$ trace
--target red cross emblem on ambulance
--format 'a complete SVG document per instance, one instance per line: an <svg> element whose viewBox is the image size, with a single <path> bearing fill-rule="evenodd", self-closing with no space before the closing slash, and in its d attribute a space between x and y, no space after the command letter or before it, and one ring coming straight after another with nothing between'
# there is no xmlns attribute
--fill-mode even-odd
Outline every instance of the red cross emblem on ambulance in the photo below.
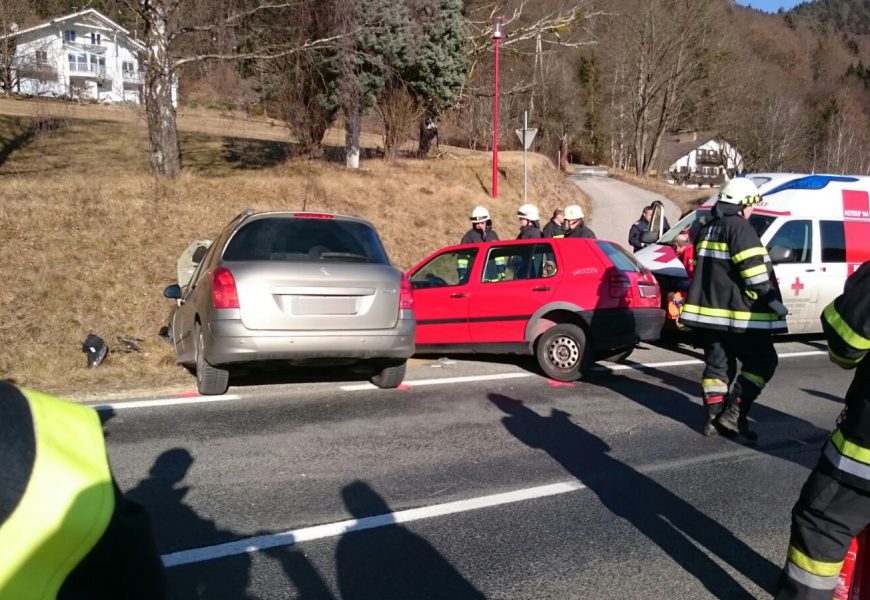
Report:
<svg viewBox="0 0 870 600"><path fill-rule="evenodd" d="M794 283L790 287L794 292L797 297L801 290L805 288L805 284L800 281L799 277L796 277Z"/></svg>

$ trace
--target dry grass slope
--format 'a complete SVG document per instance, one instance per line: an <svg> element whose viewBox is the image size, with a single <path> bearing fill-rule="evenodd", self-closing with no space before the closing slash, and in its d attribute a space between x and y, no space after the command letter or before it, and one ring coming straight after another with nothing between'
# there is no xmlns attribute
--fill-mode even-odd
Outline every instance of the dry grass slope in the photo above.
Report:
<svg viewBox="0 0 870 600"><path fill-rule="evenodd" d="M86 115L74 107L31 108L30 116L0 116L0 276L4 282L0 294L0 377L12 378L22 384L75 397L147 387L192 389L194 380L173 362L172 351L155 336L172 304L161 296L163 287L174 280L176 258L190 240L213 237L227 221L243 209L292 208L358 214L374 221L396 265L407 269L438 247L456 242L467 228L467 214L478 203L489 205L502 238L511 236L517 227L514 215L522 196L522 153L503 153L499 159L507 175L500 180L498 201L488 199L491 164L487 154L451 149L451 155L423 161L400 160L392 164L366 159L360 172L348 172L337 162L288 159L293 144L266 139L250 124L251 138L238 123L223 128L232 135L201 133L187 122L181 127L185 172L176 182L160 183L147 175L146 132L140 118L110 118L122 113L99 113L100 107L86 107ZM545 211L574 201L587 204L578 189L561 177L544 156L530 155L529 197ZM142 338L143 353L112 353L100 368L88 370L79 344L92 331L119 349L116 337Z"/></svg>

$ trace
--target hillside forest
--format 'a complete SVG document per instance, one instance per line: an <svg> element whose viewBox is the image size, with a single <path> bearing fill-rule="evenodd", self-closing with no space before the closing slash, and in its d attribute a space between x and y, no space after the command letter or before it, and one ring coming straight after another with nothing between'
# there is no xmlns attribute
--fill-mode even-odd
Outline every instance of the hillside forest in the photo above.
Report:
<svg viewBox="0 0 870 600"><path fill-rule="evenodd" d="M358 167L361 129L383 135L382 158L431 155L433 142L489 151L493 143L494 68L493 17L501 17L498 137L502 148L517 149L516 130L528 110L530 126L539 130L533 149L555 158L607 165L650 176L663 138L676 132L711 131L743 153L746 170L870 174L870 8L861 0L814 0L771 15L727 0L521 0L299 0L288 2L261 0L5 0L0 6L0 30L8 32L0 45L0 90L14 92L11 46L15 29L93 6L145 41L148 79L178 80L181 103L270 117L284 123L300 154L317 158L329 127L345 127L347 166ZM145 89L154 172L176 176L181 165L155 162L155 149L177 148L173 110L157 94Z"/></svg>

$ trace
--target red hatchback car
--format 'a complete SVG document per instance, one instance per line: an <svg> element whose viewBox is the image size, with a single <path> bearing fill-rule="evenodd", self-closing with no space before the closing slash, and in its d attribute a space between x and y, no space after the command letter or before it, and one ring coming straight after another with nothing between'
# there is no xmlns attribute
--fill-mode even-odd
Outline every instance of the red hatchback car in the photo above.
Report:
<svg viewBox="0 0 870 600"><path fill-rule="evenodd" d="M589 239L538 239L483 243L448 247L433 254L411 270L409 276L413 286L417 324L416 335L417 353L505 353L535 355L541 368L549 378L572 382L580 377L584 368L594 361L627 357L637 342L658 339L664 322L659 286L651 273L630 254L613 242Z"/></svg>

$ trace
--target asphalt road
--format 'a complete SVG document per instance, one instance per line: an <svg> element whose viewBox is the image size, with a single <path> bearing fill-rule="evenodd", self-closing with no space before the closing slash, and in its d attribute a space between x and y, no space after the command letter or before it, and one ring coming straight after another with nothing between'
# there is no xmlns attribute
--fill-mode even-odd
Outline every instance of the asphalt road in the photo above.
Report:
<svg viewBox="0 0 870 600"><path fill-rule="evenodd" d="M210 402L192 398L123 402L103 407L111 461L122 489L149 509L176 598L257 599L578 598L766 598L777 577L787 543L790 509L840 409L850 375L831 365L818 341L779 342L780 367L753 413L761 439L755 447L700 435L699 363L696 349L644 346L621 365L601 369L572 386L546 380L524 361L419 361L409 370L406 389L383 391L346 379L347 373L309 375L306 383L249 382Z"/></svg>
<svg viewBox="0 0 870 600"><path fill-rule="evenodd" d="M608 177L605 170L589 169L571 177L569 179L589 196L592 204L592 218L588 224L593 230L598 238L615 241L630 249L628 242L628 234L632 224L640 218L643 208L657 200L663 203L665 215L672 226L679 220L680 210L673 202L663 196ZM589 174L596 172L600 174Z"/></svg>

